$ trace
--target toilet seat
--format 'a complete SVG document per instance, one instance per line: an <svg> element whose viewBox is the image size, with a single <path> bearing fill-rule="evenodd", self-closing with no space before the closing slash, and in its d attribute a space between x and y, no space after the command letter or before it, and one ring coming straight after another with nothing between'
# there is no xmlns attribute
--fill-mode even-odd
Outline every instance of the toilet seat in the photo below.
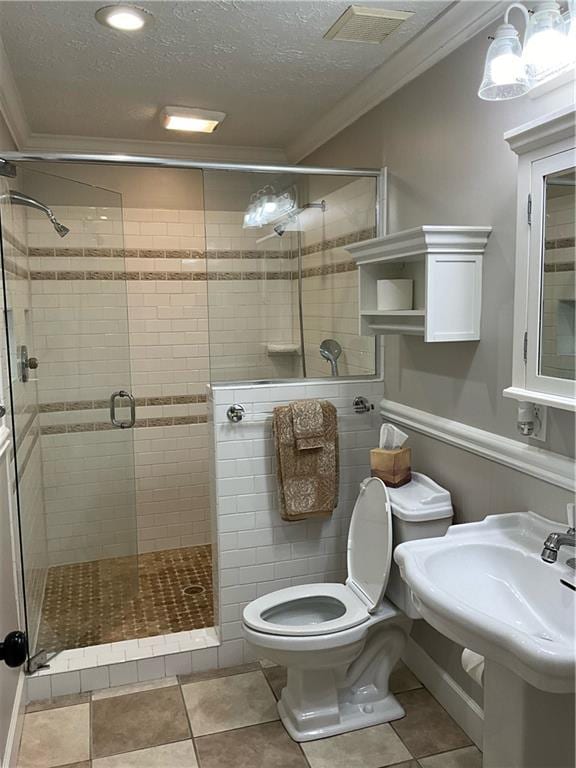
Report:
<svg viewBox="0 0 576 768"><path fill-rule="evenodd" d="M341 632L365 623L381 604L388 583L392 552L392 531L391 508L386 487L380 479L372 477L362 482L352 515L348 538L347 556L348 576L346 584L314 584L289 587L258 598L246 606L243 613L243 619L245 626L259 633L289 637L318 636Z"/></svg>
<svg viewBox="0 0 576 768"><path fill-rule="evenodd" d="M325 584L321 583L286 588L266 595L251 602L244 610L244 623L253 630L266 634L289 636L303 636L322 635L342 631L361 624L369 619L369 606L345 584Z"/></svg>

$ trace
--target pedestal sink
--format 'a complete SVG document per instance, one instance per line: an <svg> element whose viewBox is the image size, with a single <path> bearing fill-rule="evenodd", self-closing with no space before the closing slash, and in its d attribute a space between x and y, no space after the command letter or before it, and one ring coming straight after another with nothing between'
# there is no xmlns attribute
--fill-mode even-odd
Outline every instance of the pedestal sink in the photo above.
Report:
<svg viewBox="0 0 576 768"><path fill-rule="evenodd" d="M490 516L481 522L452 526L445 537L404 543L396 548L394 556L403 577L411 589L414 602L421 616L450 639L483 655L486 660L484 679L484 768L575 768L574 740L576 647L576 592L563 582L574 582L574 571L566 561L576 555L573 548L562 548L556 563L544 563L540 556L546 535L566 527L529 512Z"/></svg>

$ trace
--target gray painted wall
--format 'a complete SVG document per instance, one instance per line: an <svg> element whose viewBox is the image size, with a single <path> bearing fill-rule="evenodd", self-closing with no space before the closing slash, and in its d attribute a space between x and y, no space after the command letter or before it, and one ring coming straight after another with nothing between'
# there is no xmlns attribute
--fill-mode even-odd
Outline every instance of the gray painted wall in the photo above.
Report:
<svg viewBox="0 0 576 768"><path fill-rule="evenodd" d="M476 37L347 128L305 160L307 164L364 167L388 166L390 174L389 231L393 232L423 224L489 225L493 227L484 262L482 331L480 343L429 344L412 337L386 337L384 346L385 398L519 440L516 428L516 403L502 397L502 390L511 384L517 159L503 139L504 132L561 106L566 95L558 91L538 100L523 99L500 103L484 103L476 96L491 28ZM452 492L457 523L479 520L489 514L530 509L564 524L565 506L572 494L520 473L413 432L411 439L414 468L429 474ZM460 649L421 621L416 622L411 636L478 701L482 692L460 668ZM549 414L547 450L574 456L574 415L554 409Z"/></svg>
<svg viewBox="0 0 576 768"><path fill-rule="evenodd" d="M381 104L304 160L308 164L368 167L388 166L390 174L389 229L390 233L422 224L491 225L493 229L484 260L482 336L480 343L426 344L417 337L388 337L385 344L386 398L517 439L515 402L502 398L502 390L511 384L511 372L516 186L517 159L502 137L504 132L561 105L557 93L538 100L523 99L499 103L482 102L476 95L487 44L488 29ZM549 450L574 456L574 417L560 410L549 413Z"/></svg>

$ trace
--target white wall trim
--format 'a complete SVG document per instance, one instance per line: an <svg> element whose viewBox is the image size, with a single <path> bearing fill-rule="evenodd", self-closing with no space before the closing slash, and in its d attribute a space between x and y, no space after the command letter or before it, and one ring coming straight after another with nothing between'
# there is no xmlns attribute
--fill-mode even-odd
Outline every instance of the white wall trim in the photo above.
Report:
<svg viewBox="0 0 576 768"><path fill-rule="evenodd" d="M21 149L26 141L29 134L29 128L23 107L2 40L0 38L0 112L18 149Z"/></svg>
<svg viewBox="0 0 576 768"><path fill-rule="evenodd" d="M130 154L182 158L201 161L232 162L251 162L279 164L286 164L286 153L280 148L269 147L222 145L189 142L145 141L86 136L31 133L21 147L21 151L63 151L73 153L97 153Z"/></svg>
<svg viewBox="0 0 576 768"><path fill-rule="evenodd" d="M297 139L287 146L286 151L289 162L298 162L346 128L376 106L462 45L486 27L503 15L502 2L456 2L451 5L445 13L431 24L418 36L364 79L350 94L342 99L330 110Z"/></svg>
<svg viewBox="0 0 576 768"><path fill-rule="evenodd" d="M2 761L2 768L12 768L17 765L17 760L20 744L24 718L24 707L25 701L24 697L26 677L24 672L20 671L11 717L4 754Z"/></svg>
<svg viewBox="0 0 576 768"><path fill-rule="evenodd" d="M487 431L445 418L389 400L381 400L380 411L383 418L405 426L423 434L511 468L556 486L572 491L576 491L576 483L574 461L570 458Z"/></svg>
<svg viewBox="0 0 576 768"><path fill-rule="evenodd" d="M446 710L481 751L483 742L484 714L482 707L443 669L410 637L402 658L405 663Z"/></svg>

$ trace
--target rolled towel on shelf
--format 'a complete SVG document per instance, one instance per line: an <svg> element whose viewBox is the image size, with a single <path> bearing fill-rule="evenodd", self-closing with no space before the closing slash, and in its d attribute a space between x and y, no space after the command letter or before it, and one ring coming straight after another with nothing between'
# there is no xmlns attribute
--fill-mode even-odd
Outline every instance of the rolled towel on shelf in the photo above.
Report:
<svg viewBox="0 0 576 768"><path fill-rule="evenodd" d="M479 685L483 688L483 679L485 664L485 658L479 654L466 648L462 654L462 666L465 672Z"/></svg>

